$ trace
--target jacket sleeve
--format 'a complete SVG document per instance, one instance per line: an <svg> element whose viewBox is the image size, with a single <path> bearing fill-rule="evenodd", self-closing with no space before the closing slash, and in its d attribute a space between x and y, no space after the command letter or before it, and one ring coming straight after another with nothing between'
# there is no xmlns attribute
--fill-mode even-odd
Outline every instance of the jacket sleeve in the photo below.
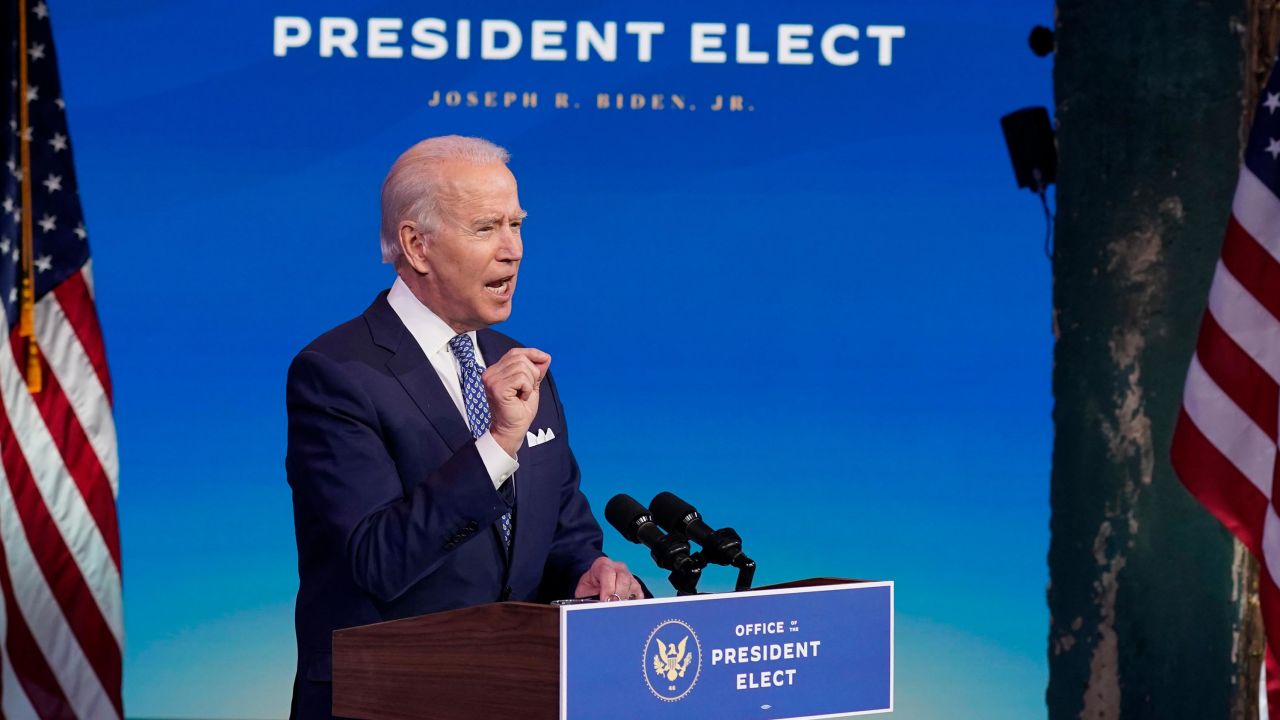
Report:
<svg viewBox="0 0 1280 720"><path fill-rule="evenodd" d="M337 361L314 351L303 351L290 366L286 389L288 420L287 472L298 508L298 522L317 524L306 533L319 533L345 552L355 584L381 601L391 601L439 567L454 548L494 522L508 507L495 490L473 440L460 448L434 472L415 481L407 492L385 444L373 402Z"/></svg>
<svg viewBox="0 0 1280 720"><path fill-rule="evenodd" d="M564 430L562 446L568 471L560 487L559 510L556 530L544 570L540 597L549 600L571 597L578 581L596 559L604 555L602 548L603 538L600 526L594 517L587 499L580 489L580 470L569 444L569 433L562 406L553 381L548 373L547 386L550 390L547 399L554 402L560 425Z"/></svg>

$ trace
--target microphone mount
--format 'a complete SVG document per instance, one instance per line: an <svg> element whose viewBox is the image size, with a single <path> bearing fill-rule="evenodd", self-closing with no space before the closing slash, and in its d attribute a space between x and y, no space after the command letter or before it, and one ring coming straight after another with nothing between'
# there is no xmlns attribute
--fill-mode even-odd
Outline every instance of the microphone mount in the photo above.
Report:
<svg viewBox="0 0 1280 720"><path fill-rule="evenodd" d="M693 559L687 537L679 532L666 533L656 524L649 510L628 495L620 494L610 500L605 509L606 520L627 540L648 547L652 558L659 567L670 571L669 580L679 596L697 594L697 585L706 563Z"/></svg>
<svg viewBox="0 0 1280 720"><path fill-rule="evenodd" d="M666 538L678 551L682 550L691 562L673 567L667 578L677 592L677 596L694 595L698 594L697 585L701 578L702 570L706 567L706 563L701 561L696 554L689 554L690 548L687 538L680 533L669 533ZM657 553L656 548L653 553Z"/></svg>
<svg viewBox="0 0 1280 720"><path fill-rule="evenodd" d="M696 509L671 492L658 493L650 504L656 523L674 534L680 534L699 544L702 549L690 556L701 569L711 564L735 567L739 570L734 591L750 590L757 564L742 552L742 539L736 531L728 527L714 530L704 522Z"/></svg>

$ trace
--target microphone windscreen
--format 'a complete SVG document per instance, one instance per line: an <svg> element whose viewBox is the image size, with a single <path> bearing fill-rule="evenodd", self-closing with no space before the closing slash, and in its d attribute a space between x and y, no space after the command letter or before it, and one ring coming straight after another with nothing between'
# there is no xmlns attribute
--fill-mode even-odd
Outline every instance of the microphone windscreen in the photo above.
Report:
<svg viewBox="0 0 1280 720"><path fill-rule="evenodd" d="M697 512L694 507L677 496L669 492L661 492L653 498L650 504L650 508L657 523L669 532L685 532L685 517Z"/></svg>
<svg viewBox="0 0 1280 720"><path fill-rule="evenodd" d="M639 542L636 521L639 517L649 515L649 510L632 497L626 494L617 494L607 504L605 508L606 521L628 540L634 543Z"/></svg>

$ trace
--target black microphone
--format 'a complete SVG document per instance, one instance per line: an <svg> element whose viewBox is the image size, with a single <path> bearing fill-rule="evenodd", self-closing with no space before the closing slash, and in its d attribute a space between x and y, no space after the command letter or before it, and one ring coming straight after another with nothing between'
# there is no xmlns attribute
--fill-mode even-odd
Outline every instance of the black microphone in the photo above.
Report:
<svg viewBox="0 0 1280 720"><path fill-rule="evenodd" d="M619 493L606 504L605 518L622 536L631 542L647 546L651 551L651 556L659 567L677 573L696 573L698 569L689 554L690 548L684 537L678 533L666 534L655 524L650 511L629 495Z"/></svg>
<svg viewBox="0 0 1280 720"><path fill-rule="evenodd" d="M742 552L742 539L732 528L714 530L703 521L699 512L691 505L672 493L663 492L654 497L650 505L657 523L669 532L682 534L702 546L702 555L706 561L714 564L735 566L741 569L749 564L754 570L754 563Z"/></svg>

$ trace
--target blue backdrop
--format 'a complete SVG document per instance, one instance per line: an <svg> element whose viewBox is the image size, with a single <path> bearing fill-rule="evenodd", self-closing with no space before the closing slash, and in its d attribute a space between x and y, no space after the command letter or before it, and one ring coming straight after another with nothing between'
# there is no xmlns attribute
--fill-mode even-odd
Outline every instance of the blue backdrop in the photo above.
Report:
<svg viewBox="0 0 1280 720"><path fill-rule="evenodd" d="M526 258L512 319L501 329L552 354L587 492L599 514L610 495L674 489L701 507L712 524L736 526L759 565L759 584L821 574L897 581L897 718L1023 718L1041 715L1046 674L1050 333L1050 272L1042 251L1043 219L1036 199L1015 189L997 119L1015 107L1050 103L1050 64L1026 49L1029 28L1052 20L1049 3L848 2L558 3L531 10L526 3L305 2L56 2L51 7L116 396L127 637L125 695L129 716L281 718L287 711L294 662L292 608L296 577L289 492L285 481L283 380L291 356L318 333L359 313L393 278L378 256L378 189L391 160L422 136L454 132L488 137L509 148L526 210ZM409 26L423 17L472 20L471 58L415 59ZM575 61L575 28L579 20L620 23L617 61ZM523 49L510 61L480 59L479 25L483 18L511 19L523 32ZM779 65L775 45L779 23L813 24L813 65ZM352 18L360 33L355 58L320 55L321 16ZM531 20L565 19L565 62L532 60ZM690 24L726 22L724 65L692 62ZM402 18L401 59L369 57L366 22L371 17ZM301 16L314 31L308 44L273 53L276 16ZM663 110L597 110L596 94L664 94ZM645 554L608 531L607 549L663 587ZM824 30L841 22L860 29L832 47L856 65L832 65L818 47ZM538 92L538 107L484 108L483 91ZM750 23L751 49L769 52L767 64L734 63L737 23ZM626 21L663 22L644 63ZM905 27L882 66L869 25ZM477 91L480 107L429 106L435 93ZM742 112L711 112L716 95L741 95ZM732 577L712 571L703 586L725 589ZM557 91L580 107L554 108Z"/></svg>

